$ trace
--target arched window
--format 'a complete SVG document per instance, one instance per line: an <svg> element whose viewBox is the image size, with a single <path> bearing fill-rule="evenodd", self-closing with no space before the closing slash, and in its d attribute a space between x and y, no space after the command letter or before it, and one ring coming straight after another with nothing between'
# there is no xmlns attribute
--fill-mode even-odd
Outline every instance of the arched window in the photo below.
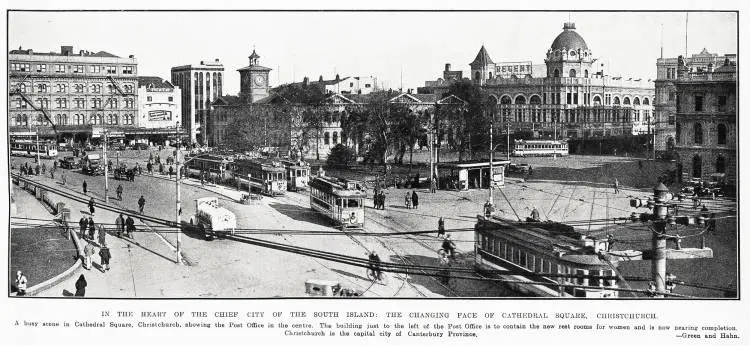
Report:
<svg viewBox="0 0 750 346"><path fill-rule="evenodd" d="M332 142L333 144L337 144L338 142L338 132L335 132L334 130L332 138Z"/></svg>
<svg viewBox="0 0 750 346"><path fill-rule="evenodd" d="M681 142L681 123L678 122L676 125L675 130L676 128L675 136L675 140L677 144L680 144Z"/></svg>
<svg viewBox="0 0 750 346"><path fill-rule="evenodd" d="M515 98L515 104L525 104L526 102L526 98L522 95L520 95Z"/></svg>
<svg viewBox="0 0 750 346"><path fill-rule="evenodd" d="M700 156L696 154L693 158L693 170L692 175L693 177L698 178L702 177L702 161Z"/></svg>
<svg viewBox="0 0 750 346"><path fill-rule="evenodd" d="M703 136L702 125L699 123L695 123L694 126L694 144L703 144Z"/></svg>
<svg viewBox="0 0 750 346"><path fill-rule="evenodd" d="M639 98L637 97L635 97L633 103L634 106L640 106L641 103Z"/></svg>
<svg viewBox="0 0 750 346"><path fill-rule="evenodd" d="M648 98L644 97L643 101L643 105L650 105L650 102Z"/></svg>
<svg viewBox="0 0 750 346"><path fill-rule="evenodd" d="M601 105L601 99L599 95L595 95L593 99L593 101L594 105Z"/></svg>
<svg viewBox="0 0 750 346"><path fill-rule="evenodd" d="M626 96L623 100L623 104L625 105L629 105L631 104L630 99L630 98Z"/></svg>
<svg viewBox="0 0 750 346"><path fill-rule="evenodd" d="M553 75L555 78L559 78L560 77L560 73L558 69L555 69Z"/></svg>
<svg viewBox="0 0 750 346"><path fill-rule="evenodd" d="M718 156L716 162L716 173L726 173L726 160L724 156Z"/></svg>
<svg viewBox="0 0 750 346"><path fill-rule="evenodd" d="M589 72L588 70L584 70L584 76L585 78L589 78Z"/></svg>
<svg viewBox="0 0 750 346"><path fill-rule="evenodd" d="M330 133L326 131L324 134L324 143L325 145L329 145L330 143Z"/></svg>
<svg viewBox="0 0 750 346"><path fill-rule="evenodd" d="M489 79L492 79L493 77L492 72L489 72Z"/></svg>
<svg viewBox="0 0 750 346"><path fill-rule="evenodd" d="M475 71L474 79L476 80L480 80L481 76L480 72L478 70L476 73Z"/></svg>
<svg viewBox="0 0 750 346"><path fill-rule="evenodd" d="M532 95L530 99L530 104L537 105L541 104L541 98L537 95Z"/></svg>
<svg viewBox="0 0 750 346"><path fill-rule="evenodd" d="M505 95L506 96L502 96L500 100L500 104L511 104L511 100L509 96Z"/></svg>
<svg viewBox="0 0 750 346"><path fill-rule="evenodd" d="M570 69L569 73L569 77L571 78L575 78L576 76L576 70L574 69Z"/></svg>
<svg viewBox="0 0 750 346"><path fill-rule="evenodd" d="M620 98L617 96L615 96L614 99L613 104L616 105L620 105Z"/></svg>
<svg viewBox="0 0 750 346"><path fill-rule="evenodd" d="M726 140L727 134L727 130L725 125L720 123L717 127L717 144L722 145L726 145L727 139Z"/></svg>

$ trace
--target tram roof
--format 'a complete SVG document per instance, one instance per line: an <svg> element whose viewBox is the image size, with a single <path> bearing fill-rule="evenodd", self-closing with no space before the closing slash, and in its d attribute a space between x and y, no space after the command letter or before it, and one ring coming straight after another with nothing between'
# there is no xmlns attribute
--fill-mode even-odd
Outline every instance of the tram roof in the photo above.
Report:
<svg viewBox="0 0 750 346"><path fill-rule="evenodd" d="M489 167L489 161L466 161L464 162L443 162L437 163L437 168L472 168ZM493 166L507 165L512 161L507 160L493 160Z"/></svg>
<svg viewBox="0 0 750 346"><path fill-rule="evenodd" d="M283 172L285 171L285 167L280 161L272 159L237 159L234 164L241 165L258 165L267 170L272 171L276 171Z"/></svg>
<svg viewBox="0 0 750 346"><path fill-rule="evenodd" d="M326 176L319 176L310 181L310 186L338 196L347 197L354 197L363 198L367 196L366 192L358 189L355 187L359 186L360 182L355 180L350 180L336 177ZM354 183L355 188L348 188L348 185Z"/></svg>

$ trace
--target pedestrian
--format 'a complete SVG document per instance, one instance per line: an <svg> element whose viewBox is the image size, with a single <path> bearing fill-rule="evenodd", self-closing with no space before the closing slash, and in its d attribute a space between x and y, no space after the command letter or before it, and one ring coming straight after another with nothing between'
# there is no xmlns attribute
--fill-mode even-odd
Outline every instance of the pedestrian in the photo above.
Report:
<svg viewBox="0 0 750 346"><path fill-rule="evenodd" d="M82 186L84 195L85 194L87 194L87 184L85 180L84 179Z"/></svg>
<svg viewBox="0 0 750 346"><path fill-rule="evenodd" d="M110 267L109 263L111 258L111 254L109 248L103 243L101 248L99 252L100 258L100 262L102 267L101 270L102 272L111 270L110 269Z"/></svg>
<svg viewBox="0 0 750 346"><path fill-rule="evenodd" d="M411 197L410 192L407 191L406 195L405 196L405 205L407 209L411 209Z"/></svg>
<svg viewBox="0 0 750 346"><path fill-rule="evenodd" d="M163 175L164 173L164 165L161 163L159 163L159 174Z"/></svg>
<svg viewBox="0 0 750 346"><path fill-rule="evenodd" d="M38 175L36 176L40 175L40 166L38 163L35 167L35 175Z"/></svg>
<svg viewBox="0 0 750 346"><path fill-rule="evenodd" d="M138 163L136 163L137 170L139 175L142 175L142 166Z"/></svg>
<svg viewBox="0 0 750 346"><path fill-rule="evenodd" d="M528 175L530 178L533 174L533 167L531 166L529 166Z"/></svg>
<svg viewBox="0 0 750 346"><path fill-rule="evenodd" d="M710 217L707 223L708 227L707 229L707 233L715 233L716 229L716 213L711 213Z"/></svg>
<svg viewBox="0 0 750 346"><path fill-rule="evenodd" d="M139 211L142 215L143 213L144 207L146 202L144 197L145 196L141 195L138 201Z"/></svg>
<svg viewBox="0 0 750 346"><path fill-rule="evenodd" d="M20 172L22 176L25 175L26 175L26 171L25 166L21 165L20 168Z"/></svg>
<svg viewBox="0 0 750 346"><path fill-rule="evenodd" d="M46 174L46 163L43 162L41 167L42 173L42 174Z"/></svg>
<svg viewBox="0 0 750 346"><path fill-rule="evenodd" d="M118 184L118 186L116 190L117 196L120 201L122 201L122 197L123 189L121 184Z"/></svg>
<svg viewBox="0 0 750 346"><path fill-rule="evenodd" d="M90 214L93 215L95 211L95 201L93 197L92 196L88 203Z"/></svg>
<svg viewBox="0 0 750 346"><path fill-rule="evenodd" d="M412 204L414 209L418 209L419 199L419 198L415 190L412 193Z"/></svg>
<svg viewBox="0 0 750 346"><path fill-rule="evenodd" d="M530 222L539 222L541 221L540 216L540 214L537 208L534 205L532 212L531 210Z"/></svg>
<svg viewBox="0 0 750 346"><path fill-rule="evenodd" d="M93 264L92 261L92 257L95 253L96 252L93 245L90 242L85 245L84 250L84 267L88 270L90 270Z"/></svg>
<svg viewBox="0 0 750 346"><path fill-rule="evenodd" d="M57 169L53 167L50 171L51 179L55 180L54 179L54 175L56 170Z"/></svg>
<svg viewBox="0 0 750 346"><path fill-rule="evenodd" d="M484 205L484 214L486 218L490 218L494 209L494 208L490 200L488 200Z"/></svg>
<svg viewBox="0 0 750 346"><path fill-rule="evenodd" d="M172 166L171 166L169 166L168 174L171 179L172 174L173 176L174 170Z"/></svg>
<svg viewBox="0 0 750 346"><path fill-rule="evenodd" d="M121 212L115 222L116 226L117 235L118 239L120 236L121 238L124 231L125 224L125 220L122 213Z"/></svg>
<svg viewBox="0 0 750 346"><path fill-rule="evenodd" d="M619 182L617 178L616 178L614 182L614 192L615 194L619 194Z"/></svg>
<svg viewBox="0 0 750 346"><path fill-rule="evenodd" d="M64 170L61 174L62 185L63 184L64 186L67 182L67 178L65 174L65 172Z"/></svg>
<svg viewBox="0 0 750 346"><path fill-rule="evenodd" d="M88 224L88 220L87 220L84 215L80 220L79 222L80 230L80 237L81 239L85 239L86 235L86 232Z"/></svg>
<svg viewBox="0 0 750 346"><path fill-rule="evenodd" d="M147 171L150 175L152 172L152 166L151 162L148 162L147 165Z"/></svg>
<svg viewBox="0 0 750 346"><path fill-rule="evenodd" d="M103 247L106 241L106 230L103 224L101 224L99 225L98 234L98 244Z"/></svg>
<svg viewBox="0 0 750 346"><path fill-rule="evenodd" d="M59 162L55 161L53 163L53 169L55 169L55 171L58 167L58 163Z"/></svg>
<svg viewBox="0 0 750 346"><path fill-rule="evenodd" d="M438 221L438 230L437 237L439 238L444 236L445 234L445 223L443 218L442 215Z"/></svg>
<svg viewBox="0 0 750 346"><path fill-rule="evenodd" d="M88 222L88 232L89 240L93 241L94 240L94 236L96 231L95 224L93 220L93 218L89 217Z"/></svg>
<svg viewBox="0 0 750 346"><path fill-rule="evenodd" d="M27 285L27 279L21 270L17 271L17 275L15 281L16 286L17 296L24 296L26 295Z"/></svg>
<svg viewBox="0 0 750 346"><path fill-rule="evenodd" d="M78 297L84 297L87 284L86 280L83 274L81 274L75 284L76 291L75 292L75 296Z"/></svg>
<svg viewBox="0 0 750 346"><path fill-rule="evenodd" d="M134 221L130 215L129 215L126 220L125 222L126 228L126 236L130 237L131 239L133 236L132 232L133 234L135 231L135 226Z"/></svg>
<svg viewBox="0 0 750 346"><path fill-rule="evenodd" d="M382 190L380 193L380 205L382 210L385 210L385 205L386 197L384 192Z"/></svg>

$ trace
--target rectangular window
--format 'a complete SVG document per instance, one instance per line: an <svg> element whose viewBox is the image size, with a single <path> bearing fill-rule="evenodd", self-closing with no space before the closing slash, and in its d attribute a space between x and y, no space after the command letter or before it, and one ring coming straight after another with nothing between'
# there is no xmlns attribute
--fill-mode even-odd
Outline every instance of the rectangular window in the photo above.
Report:
<svg viewBox="0 0 750 346"><path fill-rule="evenodd" d="M573 96L573 104L578 104L579 94L580 93L574 93Z"/></svg>
<svg viewBox="0 0 750 346"><path fill-rule="evenodd" d="M65 73L65 65L62 65L58 64L56 65L55 66L55 72L58 73Z"/></svg>
<svg viewBox="0 0 750 346"><path fill-rule="evenodd" d="M566 93L566 104L571 104L572 102L572 94L570 93Z"/></svg>
<svg viewBox="0 0 750 346"><path fill-rule="evenodd" d="M107 75L108 74L115 74L117 73L116 66L106 66Z"/></svg>
<svg viewBox="0 0 750 346"><path fill-rule="evenodd" d="M172 102L173 101L173 97L171 96L169 96L168 99L168 101Z"/></svg>
<svg viewBox="0 0 750 346"><path fill-rule="evenodd" d="M152 96L147 96L147 101L150 101L148 102L152 101Z"/></svg>
<svg viewBox="0 0 750 346"><path fill-rule="evenodd" d="M73 73L84 73L84 66L82 65L74 65L73 68Z"/></svg>
<svg viewBox="0 0 750 346"><path fill-rule="evenodd" d="M727 96L723 95L719 95L718 98L718 109L721 113L722 112L726 111L727 100Z"/></svg>
<svg viewBox="0 0 750 346"><path fill-rule="evenodd" d="M38 64L37 67L37 72L39 72L46 73L47 69L47 65L45 64Z"/></svg>
<svg viewBox="0 0 750 346"><path fill-rule="evenodd" d="M694 110L697 112L701 112L704 110L703 103L703 96L701 95L695 95L694 100Z"/></svg>
<svg viewBox="0 0 750 346"><path fill-rule="evenodd" d="M132 66L125 66L124 65L122 74L133 74L134 72L134 67Z"/></svg>
<svg viewBox="0 0 750 346"><path fill-rule="evenodd" d="M91 72L94 73L101 73L101 66L97 65L92 65L91 68Z"/></svg>

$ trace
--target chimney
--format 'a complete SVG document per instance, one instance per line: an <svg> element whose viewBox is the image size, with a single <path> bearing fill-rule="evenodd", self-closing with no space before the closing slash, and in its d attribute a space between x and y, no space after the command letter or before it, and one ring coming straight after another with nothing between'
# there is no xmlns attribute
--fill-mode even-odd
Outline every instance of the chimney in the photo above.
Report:
<svg viewBox="0 0 750 346"><path fill-rule="evenodd" d="M215 58L215 62L218 63L220 62L219 58Z"/></svg>
<svg viewBox="0 0 750 346"><path fill-rule="evenodd" d="M69 56L73 54L73 47L71 46L61 46L61 55L68 56Z"/></svg>
<svg viewBox="0 0 750 346"><path fill-rule="evenodd" d="M446 63L445 66L445 72L449 72L451 69L451 65L450 63Z"/></svg>
<svg viewBox="0 0 750 346"><path fill-rule="evenodd" d="M131 54L130 56L129 54L129 58L131 59L134 59L135 57L135 56Z"/></svg>
<svg viewBox="0 0 750 346"><path fill-rule="evenodd" d="M200 61L200 65L204 65L205 64L204 61Z"/></svg>

